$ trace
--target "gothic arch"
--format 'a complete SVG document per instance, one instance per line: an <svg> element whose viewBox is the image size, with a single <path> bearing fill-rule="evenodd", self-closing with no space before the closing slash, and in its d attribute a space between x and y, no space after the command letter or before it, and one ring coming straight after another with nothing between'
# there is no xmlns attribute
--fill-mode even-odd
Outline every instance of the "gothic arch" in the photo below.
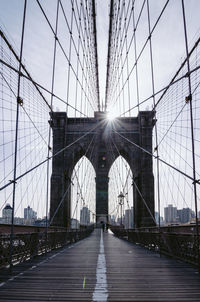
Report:
<svg viewBox="0 0 200 302"><path fill-rule="evenodd" d="M152 169L152 157L140 149L143 148L152 153L152 130L155 123L153 111L140 111L138 117L118 118L113 123L109 123L104 112L95 112L94 118L67 118L65 112L52 112L50 124L53 130L53 155L60 150L65 150L53 158L51 185L51 193L50 216L54 218L53 225L69 226L70 221L70 195L71 175L76 162L87 152L87 156L94 168L96 173L96 218L97 222L103 219L107 221L108 213L108 174L110 167L115 159L120 155L124 157L132 169L134 181L136 182L141 193L153 215L154 215L154 179ZM136 227L145 226L150 226L154 224L151 216L142 203L139 193L134 191ZM56 215L54 214L66 189L68 192ZM91 140L95 141L90 147Z"/></svg>
<svg viewBox="0 0 200 302"><path fill-rule="evenodd" d="M109 172L109 190L108 194L109 210L109 214L112 213L116 213L116 211L117 207L119 211L118 196L119 195L121 191L124 195L124 210L127 206L127 200L128 202L130 207L134 206L134 202L133 197L134 199L133 191L132 174L133 176L132 170L129 164L123 155L119 155L118 156L114 161L111 166ZM123 159L123 169L124 175L121 174L122 170L121 169L121 163L119 168L119 165L116 170L117 174L117 175L113 176L112 172L120 160L121 159ZM111 194L111 187L110 189L111 181L115 184L118 179L119 183L116 191L116 186L115 189ZM133 225L134 219L133 220L131 224L132 225ZM127 166L126 168L124 165L125 163ZM113 207L110 206L113 205Z"/></svg>
<svg viewBox="0 0 200 302"><path fill-rule="evenodd" d="M89 212L90 210L92 214L96 211L94 210L95 200L95 195L94 197L95 189L95 185L94 187L95 179L95 171L93 166L90 161L85 155L80 158L79 159L74 166L72 173L71 180L72 178L71 201L71 218L75 218L74 219L78 216L78 220L79 218L80 211L82 206L88 206ZM87 168L86 169L85 171L81 169L81 165L82 165ZM94 216L90 214L90 218L94 218ZM88 172L90 173L85 173ZM91 193L92 190L92 195Z"/></svg>

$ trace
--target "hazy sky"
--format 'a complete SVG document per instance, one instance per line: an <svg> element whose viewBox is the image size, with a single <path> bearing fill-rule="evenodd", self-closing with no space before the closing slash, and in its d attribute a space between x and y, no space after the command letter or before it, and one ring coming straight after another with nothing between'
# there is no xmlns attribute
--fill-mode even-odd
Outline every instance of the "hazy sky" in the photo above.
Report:
<svg viewBox="0 0 200 302"><path fill-rule="evenodd" d="M155 81L155 91L167 85L185 57L184 37L181 4L181 0L171 0L152 37ZM52 66L54 38L35 0L27 0L27 12L24 43L23 58L24 63L36 82L51 90ZM98 53L100 92L100 102L105 101L106 66L107 62L109 19L109 1L105 0L96 0ZM0 23L1 27L8 37L15 49L19 54L24 0L0 0ZM199 17L200 7L200 0L185 0L185 6L189 47L193 45L200 33L200 21ZM138 65L139 81L140 101L151 95L152 91L149 58L149 48L142 53L142 58ZM57 53L55 79L55 87L54 92L62 98L66 99L67 76L68 65L58 46ZM148 35L147 16L146 11L142 16L137 32L137 45L139 53ZM46 12L54 28L57 0L42 0L40 1ZM151 27L155 23L166 0L150 0ZM62 14L59 20L58 33L59 38L68 53L69 43L69 35L66 35L67 31ZM131 106L136 105L136 95L135 76L134 73L130 79L131 93ZM75 103L75 81L72 80L69 95L69 101L74 107ZM71 17L71 0L62 1L66 11L69 22ZM55 110L65 111L66 107L63 103L54 100L54 106ZM136 20L139 13L143 1L139 0L135 2ZM172 202L169 198L179 199L178 194L175 198L171 192L165 199L163 207ZM129 69L134 65L134 53L132 48L129 54ZM141 109L151 108L152 104L152 99L141 107ZM128 32L128 40L134 31L131 25ZM72 53L72 63L76 68L76 57ZM127 92L125 90L125 108L128 108ZM118 107L112 107L112 110L119 114L124 112L119 112ZM180 162L178 155L173 154L173 161L176 157L176 162ZM46 148L41 153L41 158L46 157ZM133 110L130 115L137 116L137 110ZM46 112L46 127L48 128L48 112ZM74 111L70 109L68 114L74 117ZM177 201L177 206L181 207L186 205ZM44 93L45 96L50 103L50 95ZM167 128L161 128L162 136L165 132ZM41 133L43 133L47 137L47 128ZM93 112L90 107L89 114L92 117ZM188 200L188 205L193 207L192 202ZM81 92L79 89L78 98L80 99ZM74 31L74 37L77 38L77 33ZM166 149L171 145L170 140ZM130 2L126 0L126 6ZM169 156L168 160L173 162ZM181 132L181 136L186 134ZM169 184L173 181L172 177ZM182 183L183 188L185 183ZM124 72L124 79L126 75Z"/></svg>
<svg viewBox="0 0 200 302"><path fill-rule="evenodd" d="M185 54L182 16L181 5L181 0L171 0L161 20L158 28L155 32L152 38L155 74L155 83L157 89L167 84L170 78L176 70ZM51 75L53 47L53 39L52 34L46 22L43 17L36 1L32 0L27 1L27 13L25 34L24 51L23 57L28 68L35 80L49 88L51 81ZM109 14L109 1L96 0L97 24L97 33L98 45L99 67L100 89L101 101L105 99L105 84L107 57ZM21 33L21 26L24 0L0 0L0 19L1 25L16 48L19 51ZM185 2L188 31L188 40L191 46L199 32L200 26L199 21L200 1L196 0L190 0ZM63 61L63 56L58 57L57 71L56 75L57 79L55 89L59 96L64 97L66 93L64 72L61 66ZM142 17L142 22L138 29L137 37L138 41L138 53L146 38L147 30L146 31L147 19L146 12ZM48 0L48 2L43 0L41 2L52 24L55 24L56 0ZM166 1L162 0L157 1L151 0L150 2L151 24L153 25L163 6ZM140 71L140 79L145 78L147 70L145 64L148 55L144 52L143 65ZM150 88L148 84L146 86L141 84L141 98L148 96ZM62 29L64 30L61 17L59 33L62 41L63 34ZM136 1L136 13L138 5L138 11L143 1ZM62 3L66 3L66 12L67 10L67 4L71 2L69 0ZM127 6L129 1L127 0Z"/></svg>

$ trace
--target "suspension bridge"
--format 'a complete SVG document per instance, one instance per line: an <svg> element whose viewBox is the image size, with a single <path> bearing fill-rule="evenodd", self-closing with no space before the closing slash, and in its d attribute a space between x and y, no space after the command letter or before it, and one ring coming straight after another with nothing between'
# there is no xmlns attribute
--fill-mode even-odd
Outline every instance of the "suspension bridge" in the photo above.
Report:
<svg viewBox="0 0 200 302"><path fill-rule="evenodd" d="M199 226L200 170L198 162L200 155L200 109L198 105L200 90L200 28L198 12L200 4L197 0L190 1L114 0L107 1L83 0L29 1L25 0L9 3L3 0L0 5L0 138L0 205L2 212L0 227L0 301L200 301L200 249ZM186 223L181 223L180 210L185 209L191 214Z"/></svg>

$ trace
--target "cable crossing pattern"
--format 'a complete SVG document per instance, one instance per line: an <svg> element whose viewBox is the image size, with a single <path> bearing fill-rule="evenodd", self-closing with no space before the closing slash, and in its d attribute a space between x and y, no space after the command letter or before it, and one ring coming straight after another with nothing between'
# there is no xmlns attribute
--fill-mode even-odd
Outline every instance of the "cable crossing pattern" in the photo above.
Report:
<svg viewBox="0 0 200 302"><path fill-rule="evenodd" d="M152 139L152 151L142 147L142 142L134 143L126 134L114 128L108 147L111 158L118 156L109 171L108 200L109 207L108 220L110 224L125 224L126 214L128 218L127 229L134 228L134 191L140 195L143 207L149 212L158 228L162 226L165 209L170 205L177 209L189 208L192 224L196 225L195 234L199 247L199 235L198 220L200 216L200 168L198 164L200 145L199 129L200 113L199 99L200 93L200 36L198 20L190 20L190 15L195 10L187 1L181 0L176 2L168 0L157 3L150 0L110 0L109 5L93 0L54 1L51 7L43 1L38 0L33 3L24 0L20 7L20 22L16 21L16 32L11 33L9 23L0 26L0 137L0 208L2 212L9 203L12 213L9 221L11 225L10 248L10 266L12 261L14 231L13 224L32 223L23 219L25 208L31 207L40 218L38 222L45 226L47 235L57 213L64 204L67 194L71 194L71 215L69 219L73 221L75 230L79 224L95 223L96 209L95 170L88 158L95 156L94 152L96 131L102 127L101 123L94 125L84 133L79 129L77 139L70 144L65 143L64 147L54 153L52 125L52 113L65 111L67 118L74 118L74 124L83 119L83 128L89 119L94 117L95 112L110 113L113 125L117 124L117 117L126 119L140 116L138 112L151 112L155 122ZM52 162L73 146L81 145L86 136L92 138L78 163L74 153L73 160L74 167L70 185L63 190L61 199L53 215L49 218L51 189ZM133 146L142 154L152 157L155 195L155 214L148 207L148 203L139 188L136 178L120 148L116 146L113 136L118 137L122 145ZM105 39L98 41L98 26L104 18L108 19L109 27L105 31ZM103 61L106 65L105 89L100 92L100 83ZM105 44L107 48L103 58L98 57L99 50ZM106 10L104 16L99 15L101 6ZM120 195L123 196L123 205L119 203ZM87 211L89 219L84 216Z"/></svg>

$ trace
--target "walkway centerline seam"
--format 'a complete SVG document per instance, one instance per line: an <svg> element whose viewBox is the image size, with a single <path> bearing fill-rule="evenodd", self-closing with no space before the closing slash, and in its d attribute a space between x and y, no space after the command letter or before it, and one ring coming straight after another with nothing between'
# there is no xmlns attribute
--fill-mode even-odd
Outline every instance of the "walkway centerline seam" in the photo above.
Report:
<svg viewBox="0 0 200 302"><path fill-rule="evenodd" d="M105 257L104 248L103 233L101 229L100 246L100 248L98 258L96 272L96 284L95 289L93 293L93 302L106 302L108 297L107 284L106 265L106 261Z"/></svg>

